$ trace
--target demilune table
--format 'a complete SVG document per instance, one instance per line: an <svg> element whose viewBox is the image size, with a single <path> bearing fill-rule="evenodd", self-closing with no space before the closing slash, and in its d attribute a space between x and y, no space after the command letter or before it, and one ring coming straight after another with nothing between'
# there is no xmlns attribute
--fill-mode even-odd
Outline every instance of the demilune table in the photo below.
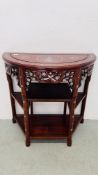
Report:
<svg viewBox="0 0 98 175"><path fill-rule="evenodd" d="M94 54L44 54L22 53L3 53L3 57L5 64L6 69L6 73L9 85L10 95L12 110L13 118L12 120L14 124L17 121L20 126L25 134L26 140L26 146L29 146L31 139L60 139L66 138L68 147L72 145L72 135L79 123L83 123L84 119L84 114L86 102L88 87L91 77L93 67L96 57ZM64 110L63 114L39 114L34 114L33 107L33 102L40 102L64 102ZM16 112L15 101L17 101L23 110L23 114L17 114ZM15 77L19 87L20 87L20 91L15 91L13 87L13 77ZM75 108L81 103L81 107L80 114L75 114ZM82 89L82 91L79 90Z"/></svg>

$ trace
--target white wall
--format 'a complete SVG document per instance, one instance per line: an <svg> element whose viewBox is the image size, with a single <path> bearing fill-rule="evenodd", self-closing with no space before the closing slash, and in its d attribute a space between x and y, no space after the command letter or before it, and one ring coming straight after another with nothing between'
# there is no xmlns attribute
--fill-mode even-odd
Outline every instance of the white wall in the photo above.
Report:
<svg viewBox="0 0 98 175"><path fill-rule="evenodd" d="M0 118L11 118L11 109L8 90L8 85L6 79L4 65L1 54L6 51L10 51L15 52L13 51L24 52L61 52L65 53L72 52L94 52L98 56L98 0L0 0ZM98 62L97 60L90 85L85 115L85 118L98 119L98 82L97 78L98 76L97 72L98 68ZM62 110L62 104L54 107L53 105L51 106L51 112L57 112ZM46 107L47 113L50 109L50 107ZM43 105L41 106L43 111Z"/></svg>

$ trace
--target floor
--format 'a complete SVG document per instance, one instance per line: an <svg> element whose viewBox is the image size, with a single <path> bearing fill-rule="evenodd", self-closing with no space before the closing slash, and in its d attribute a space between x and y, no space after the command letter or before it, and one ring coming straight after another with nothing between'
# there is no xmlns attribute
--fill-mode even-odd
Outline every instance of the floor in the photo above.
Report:
<svg viewBox="0 0 98 175"><path fill-rule="evenodd" d="M0 120L0 175L34 175L87 175L98 175L98 121L90 120L86 120L84 124L79 126L73 136L73 143L72 147L67 147L66 142L65 140L47 141L48 140L42 141L38 141L36 140L32 141L32 143L30 147L25 147L24 140L24 135L21 130L17 124L12 124L11 120Z"/></svg>

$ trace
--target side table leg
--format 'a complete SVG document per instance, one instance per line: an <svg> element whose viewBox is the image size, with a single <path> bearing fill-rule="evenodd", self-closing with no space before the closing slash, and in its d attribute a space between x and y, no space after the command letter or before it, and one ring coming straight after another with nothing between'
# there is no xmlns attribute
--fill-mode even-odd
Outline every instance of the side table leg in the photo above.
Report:
<svg viewBox="0 0 98 175"><path fill-rule="evenodd" d="M83 92L85 96L85 97L82 102L81 111L80 115L82 116L82 119L80 123L84 123L84 115L86 103L87 95L88 88L91 77L90 75L88 78L87 76L87 79L85 81L84 92Z"/></svg>
<svg viewBox="0 0 98 175"><path fill-rule="evenodd" d="M25 130L26 142L26 146L30 146L30 129L29 116L29 108L28 101L27 100L23 100L24 116L24 122Z"/></svg>
<svg viewBox="0 0 98 175"><path fill-rule="evenodd" d="M69 123L67 121L68 119L66 111L67 111L67 104L68 103L64 102L64 109L63 116L64 114L63 121L64 123ZM65 124L65 125L66 125L67 124Z"/></svg>
<svg viewBox="0 0 98 175"><path fill-rule="evenodd" d="M73 131L74 119L74 114L76 102L76 100L72 100L70 103L69 108L70 113L68 121L68 132L67 141L67 145L70 146L72 145L72 135Z"/></svg>
<svg viewBox="0 0 98 175"><path fill-rule="evenodd" d="M6 73L7 78L9 86L10 96L11 103L12 111L12 122L15 123L16 123L16 114L15 101L12 97L13 91L14 93L13 86L12 79L10 75Z"/></svg>
<svg viewBox="0 0 98 175"><path fill-rule="evenodd" d="M33 115L33 102L31 101L30 103L31 115Z"/></svg>
<svg viewBox="0 0 98 175"><path fill-rule="evenodd" d="M75 111L76 101L78 93L79 82L80 78L80 74L81 70L79 69L78 69L74 72L73 83L73 92L72 99L69 103L69 113L70 111L68 122L68 126L67 131L68 129L67 141L67 145L70 146L72 145L72 135L74 127L74 115Z"/></svg>
<svg viewBox="0 0 98 175"><path fill-rule="evenodd" d="M26 83L25 70L22 68L19 69L19 74L20 80L21 90L23 102L24 117L24 124L25 130L26 142L26 146L30 146L30 128L29 113L29 104L26 93Z"/></svg>
<svg viewBox="0 0 98 175"><path fill-rule="evenodd" d="M72 144L72 137L70 136L68 137L67 138L67 146L71 146Z"/></svg>
<svg viewBox="0 0 98 175"><path fill-rule="evenodd" d="M64 103L64 116L66 116L67 107L67 103L65 101Z"/></svg>

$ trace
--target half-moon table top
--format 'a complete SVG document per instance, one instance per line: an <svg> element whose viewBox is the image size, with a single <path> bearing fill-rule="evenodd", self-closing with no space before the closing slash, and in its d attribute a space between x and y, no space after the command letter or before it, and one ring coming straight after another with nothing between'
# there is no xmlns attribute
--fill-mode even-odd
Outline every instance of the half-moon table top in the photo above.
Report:
<svg viewBox="0 0 98 175"><path fill-rule="evenodd" d="M43 69L62 69L66 68L66 69L82 67L87 65L89 64L93 64L96 59L96 56L93 54L50 54L49 52L49 54L25 53L8 53L8 52L3 54L3 58L5 62L10 64L19 66L32 68Z"/></svg>

